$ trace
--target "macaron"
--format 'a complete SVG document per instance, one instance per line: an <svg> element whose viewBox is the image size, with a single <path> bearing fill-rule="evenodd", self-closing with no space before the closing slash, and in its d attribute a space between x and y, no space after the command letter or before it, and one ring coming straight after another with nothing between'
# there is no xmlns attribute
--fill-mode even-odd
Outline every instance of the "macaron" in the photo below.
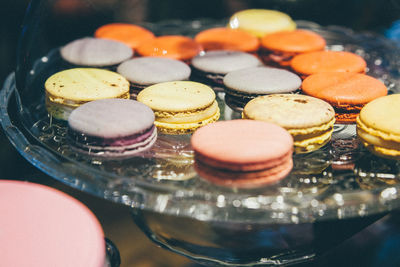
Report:
<svg viewBox="0 0 400 267"><path fill-rule="evenodd" d="M375 78L364 74L341 72L326 72L311 75L304 80L302 84L302 91L306 94L323 100L332 105L335 109L336 122L346 124L355 122L358 115L363 106L369 102L379 97L387 95L388 90L382 82Z"/></svg>
<svg viewBox="0 0 400 267"><path fill-rule="evenodd" d="M133 55L133 51L130 47L123 43L117 41L111 40L94 38L90 37L80 39L76 40L67 44L60 49L60 53L62 58L69 63L80 66L102 67L111 66L118 64L126 60L130 59Z"/></svg>
<svg viewBox="0 0 400 267"><path fill-rule="evenodd" d="M291 60L290 64L291 68L303 78L304 78L312 74L323 72L340 72L361 73L365 73L367 65L365 60L360 56L356 54L350 52L342 51L316 51L314 52L304 53L296 56Z"/></svg>
<svg viewBox="0 0 400 267"><path fill-rule="evenodd" d="M138 46L136 50L140 56L150 56L165 57L185 61L190 61L191 59L202 51L202 46L189 37L177 35L167 35L165 36L161 36L145 42Z"/></svg>
<svg viewBox="0 0 400 267"><path fill-rule="evenodd" d="M28 182L0 180L0 211L3 216L0 221L0 235L2 242L0 243L1 261L1 266L21 266L98 267L109 266L106 257L106 248L103 230L100 223L92 212L79 201L58 190L45 186Z"/></svg>
<svg viewBox="0 0 400 267"><path fill-rule="evenodd" d="M124 99L104 99L90 102L80 106L72 112L68 119L68 126L67 137L70 144L75 150L92 156L106 158L121 158L136 155L149 149L155 142L157 138L157 130L154 124L154 112L147 106L134 100Z"/></svg>
<svg viewBox="0 0 400 267"><path fill-rule="evenodd" d="M195 36L194 40L202 45L202 46L205 51L214 50L228 50L248 52L255 52L259 49L260 42L258 38L248 32L237 29L232 29L224 27L220 27L216 28L212 28L204 30L200 32Z"/></svg>
<svg viewBox="0 0 400 267"><path fill-rule="evenodd" d="M127 23L110 23L97 28L94 34L95 38L100 38L113 40L121 42L129 46L134 50L143 42L145 42L155 38L155 35L150 31L140 26Z"/></svg>
<svg viewBox="0 0 400 267"><path fill-rule="evenodd" d="M292 58L296 55L303 53L317 51L321 51L325 49L326 42L324 38L320 35L308 30L298 29L291 31L282 31L269 34L265 35L261 40L261 54L263 61L267 64L276 65L284 67L289 66Z"/></svg>
<svg viewBox="0 0 400 267"><path fill-rule="evenodd" d="M181 61L169 58L153 57L139 57L124 62L117 67L117 71L129 81L131 86L131 96L136 97L138 92L144 88L157 83L173 81L189 80L191 73L191 68L185 63Z"/></svg>
<svg viewBox="0 0 400 267"><path fill-rule="evenodd" d="M243 111L242 116L245 119L259 120L277 124L286 129L292 136L294 140L294 148L296 153L308 153L316 150L328 143L331 138L335 121L335 113L333 107L328 103L317 98L298 94L273 94L258 97L248 102Z"/></svg>
<svg viewBox="0 0 400 267"><path fill-rule="evenodd" d="M200 127L218 120L220 115L220 111L216 100L216 96L212 88L200 83L189 81L175 81L156 84L143 89L137 96L137 100L149 106L155 112L155 124L161 133L170 134L189 134Z"/></svg>
<svg viewBox="0 0 400 267"><path fill-rule="evenodd" d="M228 105L234 110L241 111L248 101L258 96L263 95L281 93L288 93L293 92L299 89L301 85L301 80L299 76L287 70L268 67L252 67L233 71L226 74L223 80L224 85L224 89L226 93L225 100Z"/></svg>
<svg viewBox="0 0 400 267"><path fill-rule="evenodd" d="M129 83L124 77L117 73L103 69L91 68L73 68L56 73L48 78L44 85L46 93L46 108L49 114L56 119L67 120L69 115L73 109L87 102L100 99L111 98L129 98Z"/></svg>
<svg viewBox="0 0 400 267"><path fill-rule="evenodd" d="M202 82L206 83L213 87L217 86L220 88L223 84L223 77L229 72L245 68L261 66L262 62L255 56L251 54L239 51L215 50L217 51L209 51L201 54L197 56L192 59L191 64L193 71L192 79Z"/></svg>
<svg viewBox="0 0 400 267"><path fill-rule="evenodd" d="M357 133L358 139L362 142L364 146L374 154L382 157L399 160L400 156L400 94L394 94L375 99L364 106L357 118Z"/></svg>
<svg viewBox="0 0 400 267"><path fill-rule="evenodd" d="M257 37L261 38L265 35L270 33L279 31L292 30L296 29L296 24L288 14L276 10L260 9L247 9L235 13L231 16L229 20L228 27L234 29L240 29L250 33Z"/></svg>
<svg viewBox="0 0 400 267"><path fill-rule="evenodd" d="M261 121L247 120L232 120L228 121L220 121L203 127L199 129L192 135L191 142L195 154L195 168L201 177L219 185L235 187L253 188L281 180L291 171L293 164L292 160L293 140L290 134L283 128L275 124Z"/></svg>

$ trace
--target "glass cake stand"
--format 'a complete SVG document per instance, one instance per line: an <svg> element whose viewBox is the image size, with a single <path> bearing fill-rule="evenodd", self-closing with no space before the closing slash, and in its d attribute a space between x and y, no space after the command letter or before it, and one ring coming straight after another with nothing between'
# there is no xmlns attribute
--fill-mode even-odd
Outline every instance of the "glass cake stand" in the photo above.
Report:
<svg viewBox="0 0 400 267"><path fill-rule="evenodd" d="M9 75L0 94L1 124L10 141L24 158L45 173L70 186L108 200L130 206L134 220L151 239L163 247L184 255L200 263L215 266L270 266L288 265L310 260L323 253L394 209L400 207L400 162L376 157L363 148L356 140L355 125L335 125L332 141L316 152L294 155L294 168L286 178L277 183L253 189L240 189L217 186L199 177L193 168L193 152L190 146L190 135L171 136L160 135L154 147L144 155L122 160L103 160L76 154L66 142L66 123L50 119L45 109L43 83L50 75L67 67L60 57L58 48L50 48L46 54L39 56L22 45L19 61L33 64L20 64L15 74ZM367 61L369 75L379 78L387 85L390 93L400 93L400 48L385 38L369 33L356 33L348 29L334 26L324 27L305 21L297 21L298 27L313 30L326 38L329 49L351 51L360 55ZM192 21L172 21L144 25L156 34L181 34L191 36L203 29L226 24L226 21L196 20ZM240 118L240 114L225 106L223 93L217 93L222 120ZM26 27L21 43L26 44L32 36L32 29Z"/></svg>

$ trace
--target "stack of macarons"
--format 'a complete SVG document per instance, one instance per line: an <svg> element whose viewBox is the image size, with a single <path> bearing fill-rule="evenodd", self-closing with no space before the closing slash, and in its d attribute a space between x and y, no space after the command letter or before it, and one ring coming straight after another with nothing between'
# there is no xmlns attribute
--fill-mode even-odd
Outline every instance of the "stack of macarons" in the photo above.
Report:
<svg viewBox="0 0 400 267"><path fill-rule="evenodd" d="M192 142L198 173L219 184L243 187L251 187L279 180L291 172L291 153L308 153L319 149L329 143L335 123L357 123L362 141L373 151L383 151L370 138L376 130L371 130L365 115L359 116L360 110L370 102L387 94L387 88L378 80L365 74L367 68L365 59L355 53L326 50L326 40L316 32L297 28L296 23L286 14L275 10L252 9L238 12L231 17L227 26L202 30L192 38L180 35L155 36L152 32L140 26L122 23L113 23L99 27L93 36L79 39L67 44L60 49L60 54L69 69L56 73L47 79L45 85L47 110L51 116L57 119L68 121L68 140L77 152L92 156L116 158L145 154L155 143L158 135L170 135L193 134ZM282 134L276 153L252 155L248 150L257 153L254 143L238 146L244 140L253 139L266 146L271 146L268 135ZM231 122L218 122L221 113L215 92L224 91L221 97L230 108L242 115L242 119ZM206 138L220 140L209 147L204 145ZM241 153L225 150L230 147L240 146ZM240 154L245 155L248 159L239 158ZM90 121L96 116L96 124ZM228 153L239 154L236 158Z"/></svg>

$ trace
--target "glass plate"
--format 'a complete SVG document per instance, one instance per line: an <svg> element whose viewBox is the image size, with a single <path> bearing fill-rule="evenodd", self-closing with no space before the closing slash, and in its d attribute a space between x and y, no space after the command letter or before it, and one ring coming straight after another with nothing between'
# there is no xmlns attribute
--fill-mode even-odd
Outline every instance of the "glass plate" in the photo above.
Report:
<svg viewBox="0 0 400 267"><path fill-rule="evenodd" d="M276 224L295 224L361 217L387 212L400 206L399 162L375 157L365 150L356 139L354 125L336 125L332 141L321 149L312 153L294 155L294 168L286 178L275 184L253 189L238 189L217 186L199 177L193 169L193 152L190 146L190 135L174 136L160 135L153 149L145 155L122 160L103 160L82 156L71 150L65 140L66 124L50 119L44 107L44 82L50 75L67 67L62 62L57 47L36 61L25 82L29 90L21 90L16 86L14 74L9 76L1 93L1 124L10 140L20 153L34 165L56 179L80 190L94 194L100 197L146 211L210 222L244 222ZM305 21L297 21L299 28L310 29L326 37L328 49L351 51L362 56L367 62L368 68L367 73L383 81L392 93L399 93L400 49L386 38L369 33L356 33L348 29L334 26L324 27ZM158 35L179 33L191 36L206 28L225 25L224 21L197 20L188 22L174 21L145 25ZM223 93L217 93L223 119L239 118L240 114L225 106Z"/></svg>

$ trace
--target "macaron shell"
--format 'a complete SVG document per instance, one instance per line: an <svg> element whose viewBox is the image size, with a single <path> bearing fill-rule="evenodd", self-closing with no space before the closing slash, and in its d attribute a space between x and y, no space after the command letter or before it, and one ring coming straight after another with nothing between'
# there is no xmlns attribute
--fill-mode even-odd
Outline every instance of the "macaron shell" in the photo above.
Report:
<svg viewBox="0 0 400 267"><path fill-rule="evenodd" d="M335 112L332 106L326 102L313 97L295 94L274 94L272 95L260 96L250 101L244 108L243 113L243 117L249 119L267 121L277 124L287 129L302 129L306 128L319 127L324 124L328 123L334 119Z"/></svg>
<svg viewBox="0 0 400 267"><path fill-rule="evenodd" d="M142 43L150 40L155 38L154 34L150 31L142 27L136 25L124 23L110 23L112 24L107 24L100 27L95 31L95 37L98 38L109 39L118 41L123 43L127 45L133 49L135 49Z"/></svg>
<svg viewBox="0 0 400 267"><path fill-rule="evenodd" d="M55 74L48 78L45 83L45 87L46 91L49 95L50 101L67 105L69 104L64 102L72 101L82 102L108 98L129 98L129 82L122 76L114 72L106 70L93 68L75 68L62 71ZM76 103L75 105L83 104L81 103Z"/></svg>
<svg viewBox="0 0 400 267"><path fill-rule="evenodd" d="M133 135L144 131L153 126L155 117L153 111L147 106L142 103L133 100L125 99L104 99L87 103L74 110L69 117L68 124L70 128L81 133L95 137L106 138L116 138Z"/></svg>
<svg viewBox="0 0 400 267"><path fill-rule="evenodd" d="M60 51L62 58L70 63L77 65L86 66L98 67L103 66L109 66L118 64L132 57L133 56L133 52L131 48L123 43L117 41L111 40L87 37L85 38L79 39L69 43L60 49Z"/></svg>
<svg viewBox="0 0 400 267"><path fill-rule="evenodd" d="M336 107L345 107L350 104L353 105L363 105L381 96L387 95L387 87L380 81L370 76L363 74L339 72L335 73L320 73L309 76L302 82L302 90L305 94L319 98L324 100Z"/></svg>
<svg viewBox="0 0 400 267"><path fill-rule="evenodd" d="M172 81L188 80L191 74L191 70L189 66L181 61L168 58L154 57L142 57L138 58L135 58L124 62L117 67L117 72L126 78L131 82L142 85L152 85L158 83Z"/></svg>
<svg viewBox="0 0 400 267"><path fill-rule="evenodd" d="M296 72L303 75L310 75L315 73L328 72L345 72L360 73L364 73L367 65L365 61L362 57L350 52L338 51L315 51L317 52L312 52L300 54L294 57L291 61L291 68Z"/></svg>
<svg viewBox="0 0 400 267"><path fill-rule="evenodd" d="M264 36L261 40L261 46L266 49L274 51L286 52L301 53L315 51L323 50L325 48L326 42L324 38L316 33L307 30L303 30L299 29L299 30L288 31L284 31L268 34Z"/></svg>
<svg viewBox="0 0 400 267"><path fill-rule="evenodd" d="M201 71L206 72L212 73L223 74L240 69L251 67L256 67L262 65L262 62L255 56L251 54L238 51L233 51L220 50L216 51L210 51L203 54L197 56L193 58L191 63L193 67Z"/></svg>
<svg viewBox="0 0 400 267"><path fill-rule="evenodd" d="M224 77L224 85L233 91L236 91L248 94L261 94L284 93L292 92L300 88L301 84L301 80L300 77L293 73L286 70L266 67L253 67L230 72Z"/></svg>
<svg viewBox="0 0 400 267"><path fill-rule="evenodd" d="M213 28L205 30L197 34L194 38L196 42L200 43L205 51L212 50L234 50L248 52L252 52L256 51L259 47L260 43L258 38L251 34L241 30L226 28L220 27L222 28Z"/></svg>
<svg viewBox="0 0 400 267"><path fill-rule="evenodd" d="M80 267L105 267L105 249L104 235L99 222L92 212L85 206L73 198L57 190L40 185L24 182L2 180L0 184L0 212L4 215L0 221L0 236L1 240L0 249L2 253L1 261L3 266L50 266L67 267L71 266Z"/></svg>
<svg viewBox="0 0 400 267"><path fill-rule="evenodd" d="M195 162L194 167L197 173L203 178L213 183L221 186L241 188L249 188L249 189L267 185L274 183L280 180L289 174L293 166L293 161L291 157L288 160L279 165L274 168L260 171L242 172L228 172L223 170L210 167L197 161Z"/></svg>
<svg viewBox="0 0 400 267"><path fill-rule="evenodd" d="M273 166L276 162L280 162L282 158L292 151L293 144L293 140L289 133L279 126L274 124L265 122L248 120L233 120L229 121L222 121L205 126L197 130L193 135L191 139L191 143L195 153L214 162L221 167L228 166L235 168L232 170L255 170Z"/></svg>
<svg viewBox="0 0 400 267"><path fill-rule="evenodd" d="M214 101L216 96L213 90L208 86L200 83L188 81L176 81L174 82L169 82L161 83L147 87L138 94L137 100L147 105L155 111L176 112L191 112L199 109L203 109L211 105Z"/></svg>
<svg viewBox="0 0 400 267"><path fill-rule="evenodd" d="M260 9L246 9L248 10L243 10L236 13L229 19L228 27L234 29L240 29L248 32L260 38L264 36L265 34L284 30L292 30L296 29L296 23L292 20L290 16L282 12L274 10Z"/></svg>
<svg viewBox="0 0 400 267"><path fill-rule="evenodd" d="M202 51L201 45L196 42L192 39L188 37L177 35L171 35L165 36L157 37L149 41L142 43L136 50L140 55L145 56L150 56L165 57L180 60L189 60L195 56Z"/></svg>

